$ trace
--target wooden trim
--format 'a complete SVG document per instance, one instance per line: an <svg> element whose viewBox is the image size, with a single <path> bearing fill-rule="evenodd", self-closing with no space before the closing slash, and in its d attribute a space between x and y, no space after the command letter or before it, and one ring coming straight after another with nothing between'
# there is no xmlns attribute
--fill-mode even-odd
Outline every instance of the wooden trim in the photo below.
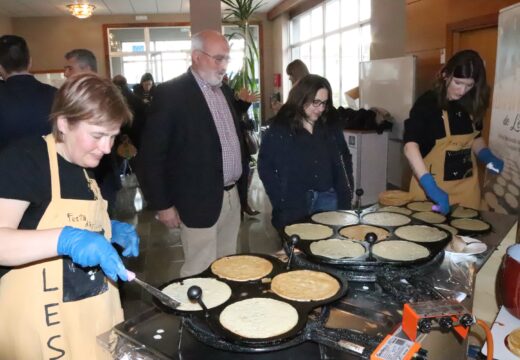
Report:
<svg viewBox="0 0 520 360"><path fill-rule="evenodd" d="M498 12L490 14L472 18L457 22L447 24L446 41L446 58L450 58L453 54L453 50L455 46L459 40L461 32L498 26Z"/></svg>
<svg viewBox="0 0 520 360"><path fill-rule="evenodd" d="M270 22L282 14L288 13L291 18L319 4L324 2L324 0L283 0L270 10L267 14L267 18Z"/></svg>
<svg viewBox="0 0 520 360"><path fill-rule="evenodd" d="M289 18L293 18L314 7L324 2L324 0L307 0L297 5L292 9L289 12Z"/></svg>
<svg viewBox="0 0 520 360"><path fill-rule="evenodd" d="M303 0L282 0L267 13L267 19L270 21L287 12L293 7L297 4Z"/></svg>

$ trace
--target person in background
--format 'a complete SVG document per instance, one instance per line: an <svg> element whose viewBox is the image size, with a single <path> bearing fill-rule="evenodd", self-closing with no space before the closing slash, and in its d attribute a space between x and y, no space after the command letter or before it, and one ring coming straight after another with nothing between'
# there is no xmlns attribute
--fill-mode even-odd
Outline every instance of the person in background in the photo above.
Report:
<svg viewBox="0 0 520 360"><path fill-rule="evenodd" d="M310 74L308 69L304 62L298 59L296 59L287 65L286 70L287 75L288 75L291 82L291 86L293 87L304 77ZM279 111L282 106L280 99L271 99L271 106L275 114Z"/></svg>
<svg viewBox="0 0 520 360"><path fill-rule="evenodd" d="M235 108L239 118L240 118L240 127L245 137L248 136L248 132L256 130L254 120L249 118L248 111L252 103L259 101L260 97L260 93L254 93L242 87L235 95ZM249 203L248 196L249 188L252 178L252 173L249 164L254 160L252 156L256 153L248 149L246 145L246 154L248 161L247 166L243 169L244 175L247 179L246 186L242 189L238 189L246 194L240 197L246 202L242 204L242 212L250 216L255 216L261 213L260 212L252 208ZM256 151L258 150L258 141L257 144Z"/></svg>
<svg viewBox="0 0 520 360"><path fill-rule="evenodd" d="M270 127L264 135L260 149L258 163L259 174L273 207L272 218L273 226L280 230L286 225L303 219L316 212L350 208L352 199L352 189L348 174L353 169L345 169L335 135L339 130L326 125L328 113L333 106L331 97L332 93L329 82L324 78L317 75L306 75L291 90L287 101L274 118Z"/></svg>
<svg viewBox="0 0 520 360"><path fill-rule="evenodd" d="M439 72L433 89L419 97L410 111L410 118L405 121L404 145L404 153L414 173L409 187L414 200L430 199L439 207L439 211L445 214L449 213L451 204L457 204L476 209L480 208L481 197L478 176L477 159L489 166L493 167L496 173L501 173L504 163L491 152L480 135L484 115L489 103L489 87L486 80L486 73L483 61L478 53L472 50L464 50L455 54Z"/></svg>
<svg viewBox="0 0 520 360"><path fill-rule="evenodd" d="M127 135L134 146L138 149L140 145L140 139L146 119L146 104L130 90L128 86L127 79L122 75L117 75L113 77L112 82L119 88L129 107L129 108L133 115L133 120L131 126L124 126L121 130L121 135Z"/></svg>
<svg viewBox="0 0 520 360"><path fill-rule="evenodd" d="M139 85L137 83L132 89L135 95L141 99L144 103L149 105L153 98L153 95L156 87L154 81L153 77L151 73L146 73L142 75Z"/></svg>
<svg viewBox="0 0 520 360"><path fill-rule="evenodd" d="M98 359L96 337L123 320L116 279L127 280L127 272L113 244L123 247L123 256L139 256L139 239L132 225L109 220L106 204L89 169L96 167L103 155L108 154L121 125L131 121L131 115L118 89L109 82L93 74L81 74L69 78L57 92L51 113L52 133L44 137L36 136L10 144L0 152L0 214L0 359Z"/></svg>
<svg viewBox="0 0 520 360"><path fill-rule="evenodd" d="M97 182L100 187L103 198L107 200L110 214L114 214L117 193L121 188L121 183L118 171L117 160L117 155L113 152L104 156L94 170L94 175ZM87 49L74 49L65 54L66 63L64 67L64 74L66 78L77 74L88 73L97 73L97 61L93 52Z"/></svg>
<svg viewBox="0 0 520 360"><path fill-rule="evenodd" d="M0 74L6 81L0 84L0 149L9 142L24 136L33 135L46 135L52 130L48 119L56 89L50 85L44 84L35 79L29 72L31 60L28 46L24 38L14 35L5 35L0 38Z"/></svg>
<svg viewBox="0 0 520 360"><path fill-rule="evenodd" d="M86 49L74 49L65 54L66 63L64 67L64 76L67 78L75 74L84 73L88 72L97 73L97 61L95 56L90 50Z"/></svg>
<svg viewBox="0 0 520 360"><path fill-rule="evenodd" d="M193 35L191 53L192 65L185 74L159 85L156 89L150 112L141 141L141 146L137 158L137 174L141 187L151 209L157 210L157 218L169 228L180 227L181 237L185 260L180 272L181 277L196 274L206 269L216 258L235 253L240 222L241 203L237 189L246 181L242 169L247 166L239 120L234 108L234 93L228 86L222 83L229 60L230 47L225 37L219 32L207 30Z"/></svg>

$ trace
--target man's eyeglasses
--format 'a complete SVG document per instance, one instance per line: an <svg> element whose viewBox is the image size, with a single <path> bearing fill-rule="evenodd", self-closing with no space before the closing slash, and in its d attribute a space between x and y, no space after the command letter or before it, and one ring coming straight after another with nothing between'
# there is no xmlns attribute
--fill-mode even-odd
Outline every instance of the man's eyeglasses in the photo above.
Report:
<svg viewBox="0 0 520 360"><path fill-rule="evenodd" d="M322 101L318 99L314 99L312 102L313 107L317 108L323 105L324 109L325 107L326 109L327 105L328 100L324 101Z"/></svg>
<svg viewBox="0 0 520 360"><path fill-rule="evenodd" d="M198 50L201 52L214 60L217 64L221 64L224 62L229 63L231 59L229 56L219 55L212 55L202 50Z"/></svg>

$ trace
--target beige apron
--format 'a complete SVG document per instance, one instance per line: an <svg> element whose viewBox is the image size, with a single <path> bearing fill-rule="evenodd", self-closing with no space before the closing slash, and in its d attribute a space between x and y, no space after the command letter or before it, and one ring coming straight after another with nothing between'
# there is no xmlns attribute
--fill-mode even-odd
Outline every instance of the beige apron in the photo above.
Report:
<svg viewBox="0 0 520 360"><path fill-rule="evenodd" d="M96 342L96 336L110 329L123 319L118 289L107 279L99 268L93 268L88 272L81 270L65 257L59 257L12 269L0 279L0 360L74 359L100 359L102 352ZM39 223L37 230L68 226L104 233L105 237L111 238L111 231L106 202L102 197L95 181L89 179L85 171L88 183L95 196L95 200L74 200L61 198L57 156L54 137L50 134L45 138L49 155L52 195L51 201ZM68 289L74 289L79 282L74 282L79 276L89 293L94 283L96 294L77 300L66 300Z"/></svg>
<svg viewBox="0 0 520 360"><path fill-rule="evenodd" d="M428 155L424 158L424 162L428 171L433 175L438 186L448 193L451 205L457 204L476 209L480 208L480 201L481 197L478 176L478 170L476 158L471 148L474 140L479 132L475 131L469 134L457 135L452 135L450 129L447 112L443 111L443 119L446 137L437 139L434 146ZM414 175L410 184L410 192L415 200L426 200L426 195Z"/></svg>

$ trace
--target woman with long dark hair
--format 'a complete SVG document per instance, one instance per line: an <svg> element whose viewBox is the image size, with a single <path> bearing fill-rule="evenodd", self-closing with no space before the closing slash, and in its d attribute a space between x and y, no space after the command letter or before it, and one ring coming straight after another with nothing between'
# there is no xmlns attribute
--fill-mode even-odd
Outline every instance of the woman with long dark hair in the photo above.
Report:
<svg viewBox="0 0 520 360"><path fill-rule="evenodd" d="M305 218L315 212L350 208L352 193L346 170L341 158L341 152L336 140L339 130L329 127L326 123L328 114L333 105L331 97L332 93L329 82L325 78L315 75L307 75L292 88L287 101L274 118L262 141L259 154L259 174L273 207L272 224L279 229L288 224Z"/></svg>
<svg viewBox="0 0 520 360"><path fill-rule="evenodd" d="M489 87L486 80L486 71L483 61L478 53L472 50L464 50L455 54L439 72L433 89L419 97L410 112L410 118L405 122L404 153L409 162L414 174L411 181L410 190L415 200L424 200L428 198L437 204L439 211L446 214L450 209L450 204L459 204L467 207L479 209L481 199L476 158L498 173L502 171L504 163L491 152L480 135L484 115L489 104Z"/></svg>

